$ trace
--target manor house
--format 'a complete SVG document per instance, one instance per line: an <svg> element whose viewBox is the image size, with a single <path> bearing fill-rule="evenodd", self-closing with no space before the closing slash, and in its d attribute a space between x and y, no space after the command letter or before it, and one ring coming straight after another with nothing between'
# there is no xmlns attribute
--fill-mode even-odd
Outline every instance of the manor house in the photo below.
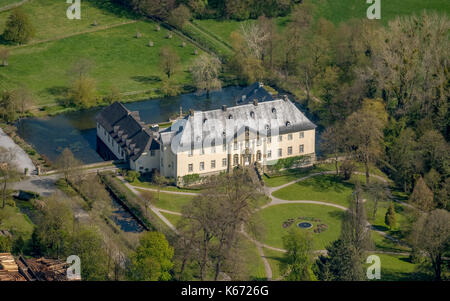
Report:
<svg viewBox="0 0 450 301"><path fill-rule="evenodd" d="M198 111L190 110L189 114L174 121L169 128L160 129L158 125L148 125L141 121L138 112L132 112L119 102L114 103L100 112L97 117L97 144L100 154L106 159L122 160L128 163L130 168L143 173L158 170L163 176L176 178L191 174L207 175L230 170L237 166L248 166L257 162L264 166L274 164L279 160L302 155L310 164L315 158L315 126L287 96L274 98L270 94L261 93L262 85L257 86L250 86L249 90L236 100L236 105L231 107L224 106L218 109L207 111Z"/></svg>

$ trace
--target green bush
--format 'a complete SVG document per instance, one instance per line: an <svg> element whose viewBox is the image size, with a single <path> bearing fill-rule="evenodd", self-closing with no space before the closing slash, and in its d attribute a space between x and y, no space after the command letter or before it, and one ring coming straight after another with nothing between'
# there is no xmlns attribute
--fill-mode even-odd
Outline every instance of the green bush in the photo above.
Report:
<svg viewBox="0 0 450 301"><path fill-rule="evenodd" d="M134 182L140 175L136 171L132 170L130 170L126 172L126 176L125 179L130 183Z"/></svg>
<svg viewBox="0 0 450 301"><path fill-rule="evenodd" d="M200 175L198 174L190 174L182 177L183 181L183 185L188 186L189 186L198 182L199 182L200 178Z"/></svg>
<svg viewBox="0 0 450 301"><path fill-rule="evenodd" d="M270 172L276 172L281 170L282 169L288 169L294 166L303 164L304 163L310 158L307 156L294 156L296 157L291 157L282 159L278 159L275 164L266 166Z"/></svg>
<svg viewBox="0 0 450 301"><path fill-rule="evenodd" d="M26 42L34 36L35 30L27 15L23 11L22 9L18 8L13 10L6 24L6 26L2 36L4 40L8 42L17 43L21 44Z"/></svg>
<svg viewBox="0 0 450 301"><path fill-rule="evenodd" d="M11 252L12 244L13 243L11 238L6 236L0 235L0 252Z"/></svg>

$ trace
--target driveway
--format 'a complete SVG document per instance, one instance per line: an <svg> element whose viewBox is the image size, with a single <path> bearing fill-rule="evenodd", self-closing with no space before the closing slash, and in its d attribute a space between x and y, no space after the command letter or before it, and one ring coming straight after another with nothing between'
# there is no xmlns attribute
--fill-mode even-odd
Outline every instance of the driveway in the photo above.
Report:
<svg viewBox="0 0 450 301"><path fill-rule="evenodd" d="M45 197L51 195L57 191L55 184L56 180L62 175L56 174L55 175L43 176L32 176L25 180L18 182L13 183L13 189L18 190L31 191L36 192Z"/></svg>
<svg viewBox="0 0 450 301"><path fill-rule="evenodd" d="M4 133L4 132L0 127L0 146L9 149L7 148L12 149L15 154L15 157L14 162L17 166L17 170L22 173L24 172L25 168L28 168L28 174L29 174L36 169L36 168L29 157L24 151L24 150L17 145L8 135Z"/></svg>

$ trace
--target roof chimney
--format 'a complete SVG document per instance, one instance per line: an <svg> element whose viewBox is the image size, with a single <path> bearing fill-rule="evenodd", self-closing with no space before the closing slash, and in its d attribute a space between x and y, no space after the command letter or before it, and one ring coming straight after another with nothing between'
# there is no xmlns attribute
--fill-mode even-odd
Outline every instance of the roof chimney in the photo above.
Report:
<svg viewBox="0 0 450 301"><path fill-rule="evenodd" d="M264 86L265 85L261 82L258 83L259 88L263 88Z"/></svg>
<svg viewBox="0 0 450 301"><path fill-rule="evenodd" d="M258 99L253 99L253 105L256 106L258 105Z"/></svg>
<svg viewBox="0 0 450 301"><path fill-rule="evenodd" d="M195 110L191 109L189 111L190 116L194 116L194 111Z"/></svg>
<svg viewBox="0 0 450 301"><path fill-rule="evenodd" d="M288 101L289 100L288 95L283 95L283 97L284 101Z"/></svg>
<svg viewBox="0 0 450 301"><path fill-rule="evenodd" d="M227 110L227 106L226 105L222 105L222 111L226 111Z"/></svg>

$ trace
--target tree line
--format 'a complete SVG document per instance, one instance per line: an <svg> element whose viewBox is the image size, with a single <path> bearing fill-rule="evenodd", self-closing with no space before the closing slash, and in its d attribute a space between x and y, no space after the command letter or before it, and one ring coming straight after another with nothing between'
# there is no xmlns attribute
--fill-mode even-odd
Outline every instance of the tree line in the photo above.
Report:
<svg viewBox="0 0 450 301"><path fill-rule="evenodd" d="M208 0L210 1L202 0L115 0L115 2L128 6L137 12L148 16L157 17L161 19L167 19L171 14L171 12L181 7L188 8L196 18L223 18L241 20L254 19L262 15L265 15L270 17L285 16L290 13L295 4L301 3L303 0Z"/></svg>

